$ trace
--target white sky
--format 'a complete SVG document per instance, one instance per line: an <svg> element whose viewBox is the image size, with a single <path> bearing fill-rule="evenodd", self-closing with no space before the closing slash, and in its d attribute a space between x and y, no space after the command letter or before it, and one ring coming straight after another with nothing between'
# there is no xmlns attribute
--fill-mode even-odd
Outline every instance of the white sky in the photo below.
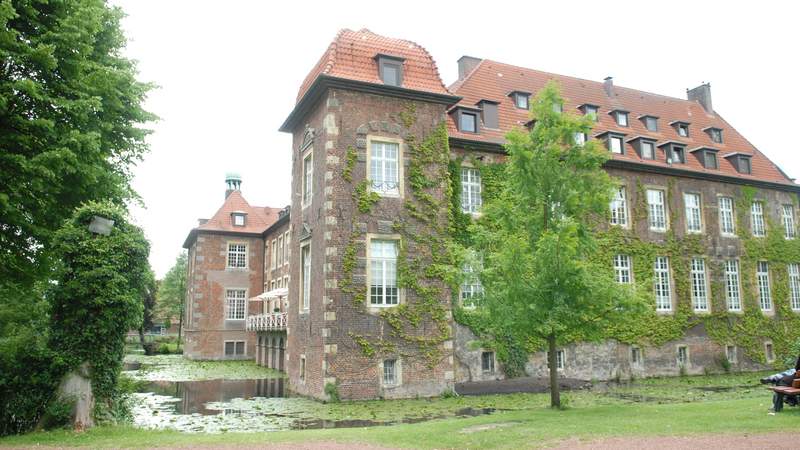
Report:
<svg viewBox="0 0 800 450"><path fill-rule="evenodd" d="M122 23L129 40L127 55L139 61L140 80L154 82L161 87L152 92L145 107L161 117L149 139L151 151L135 171L134 187L145 201L146 209L134 209L134 216L152 242L151 262L159 278L170 268L196 218L210 217L223 202L225 171L238 171L243 177L242 192L252 205L282 207L290 202L290 136L276 131L294 105L298 86L340 28L368 28L377 33L412 40L426 48L436 60L446 85L457 78L456 60L464 54L599 81L611 74L618 85L684 98L686 89L711 81L714 109L791 176L800 177L800 156L795 139L800 93L798 81L797 21L800 16L800 2L605 1L579 2L506 1L458 2L405 0L392 3L341 0L320 2L292 1L111 0L129 15Z"/></svg>

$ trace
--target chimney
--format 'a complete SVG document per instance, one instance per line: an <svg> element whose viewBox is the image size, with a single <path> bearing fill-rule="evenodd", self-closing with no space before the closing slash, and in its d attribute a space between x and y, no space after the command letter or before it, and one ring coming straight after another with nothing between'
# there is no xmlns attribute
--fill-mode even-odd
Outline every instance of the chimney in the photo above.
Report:
<svg viewBox="0 0 800 450"><path fill-rule="evenodd" d="M463 80L482 60L482 59L464 55L458 59L458 74L459 80Z"/></svg>
<svg viewBox="0 0 800 450"><path fill-rule="evenodd" d="M687 99L690 101L695 101L699 102L708 113L713 113L712 101L710 87L710 83L702 83L701 85L692 89L687 89Z"/></svg>
<svg viewBox="0 0 800 450"><path fill-rule="evenodd" d="M226 174L225 182L227 186L225 194L226 200L230 194L235 191L239 191L241 184L241 177L238 173L230 172Z"/></svg>
<svg viewBox="0 0 800 450"><path fill-rule="evenodd" d="M613 77L609 76L604 79L603 87L607 96L612 98L614 94L613 89Z"/></svg>

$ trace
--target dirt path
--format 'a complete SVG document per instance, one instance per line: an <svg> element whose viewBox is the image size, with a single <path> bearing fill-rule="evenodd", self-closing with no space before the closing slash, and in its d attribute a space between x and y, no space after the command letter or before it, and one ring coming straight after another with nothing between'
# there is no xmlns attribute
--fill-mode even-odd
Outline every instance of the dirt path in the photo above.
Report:
<svg viewBox="0 0 800 450"><path fill-rule="evenodd" d="M631 437L607 438L590 441L574 439L562 441L552 448L559 449L603 450L630 449L669 450L709 449L718 448L729 450L748 449L767 449L771 450L800 448L800 428L797 433L775 433L754 435L748 434L728 434L682 437L669 436L649 437Z"/></svg>

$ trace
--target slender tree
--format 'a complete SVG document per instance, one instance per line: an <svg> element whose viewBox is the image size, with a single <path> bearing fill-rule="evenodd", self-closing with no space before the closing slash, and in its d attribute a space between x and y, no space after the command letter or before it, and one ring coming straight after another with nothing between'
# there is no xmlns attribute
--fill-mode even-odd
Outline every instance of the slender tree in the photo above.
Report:
<svg viewBox="0 0 800 450"><path fill-rule="evenodd" d="M166 274L161 282L158 292L158 308L159 314L169 319L178 315L179 320L178 335L178 348L180 348L183 319L186 290L187 264L187 257L186 252L182 252L177 258L173 266Z"/></svg>
<svg viewBox="0 0 800 450"><path fill-rule="evenodd" d="M591 131L593 120L561 111L563 102L556 84L552 81L537 96L531 106L533 125L529 132L518 130L507 133L507 152L506 179L503 192L484 207L482 218L474 226L475 243L485 259L481 278L487 292L481 304L498 328L545 345L548 355L552 407L561 407L556 360L558 346L578 339L589 341L602 338L605 324L644 306L635 289L615 283L610 266L597 267L589 257L594 247L594 230L607 219L614 182L601 167L608 158L607 152L595 142L575 138Z"/></svg>
<svg viewBox="0 0 800 450"><path fill-rule="evenodd" d="M153 318L156 313L156 308L158 285L154 274L151 270L147 273L142 293L143 311L142 320L138 330L139 334L140 344L146 355L152 355L154 352L154 344L148 345L145 341L145 331L153 328Z"/></svg>

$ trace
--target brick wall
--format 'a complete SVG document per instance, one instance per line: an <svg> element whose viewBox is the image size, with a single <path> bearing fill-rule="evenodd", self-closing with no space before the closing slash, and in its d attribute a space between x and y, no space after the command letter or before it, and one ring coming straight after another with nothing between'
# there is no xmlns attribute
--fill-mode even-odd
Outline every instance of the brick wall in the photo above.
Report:
<svg viewBox="0 0 800 450"><path fill-rule="evenodd" d="M189 359L224 359L224 341L245 341L246 353L241 359L253 359L255 347L255 334L245 331L245 320L226 320L225 311L225 301L226 289L246 289L246 299L262 293L263 265L263 240L259 237L246 236L208 232L200 232L195 242L189 250L188 299L185 333L186 338L184 354ZM227 269L227 250L229 242L246 243L248 255L248 267L244 269ZM246 307L249 312L253 313L251 302L247 301Z"/></svg>

